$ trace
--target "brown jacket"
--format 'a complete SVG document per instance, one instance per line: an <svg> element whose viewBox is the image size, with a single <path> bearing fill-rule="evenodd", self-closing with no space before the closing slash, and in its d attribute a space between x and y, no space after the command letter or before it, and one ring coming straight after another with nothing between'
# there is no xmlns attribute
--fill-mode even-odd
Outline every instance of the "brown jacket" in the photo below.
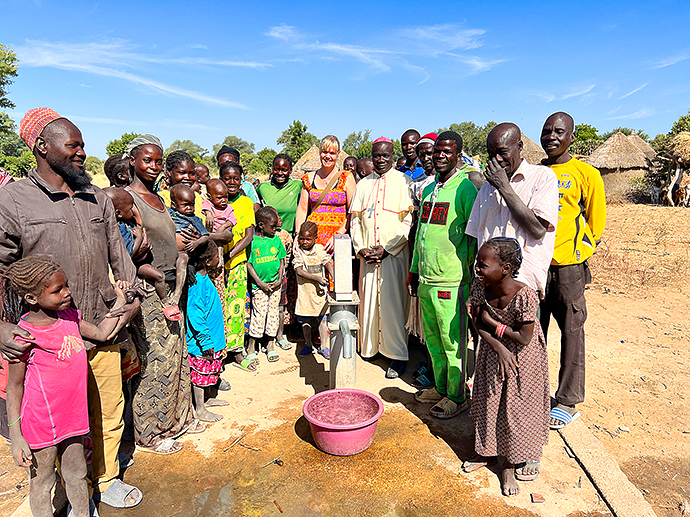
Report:
<svg viewBox="0 0 690 517"><path fill-rule="evenodd" d="M74 193L72 197L46 183L33 168L27 178L0 188L0 264L6 266L23 257L37 254L49 256L64 268L75 305L82 313L83 319L95 324L100 323L116 300L116 294L109 277L109 267L115 279L134 283L136 279L136 269L125 247L116 218L112 202L100 188L92 185Z"/></svg>

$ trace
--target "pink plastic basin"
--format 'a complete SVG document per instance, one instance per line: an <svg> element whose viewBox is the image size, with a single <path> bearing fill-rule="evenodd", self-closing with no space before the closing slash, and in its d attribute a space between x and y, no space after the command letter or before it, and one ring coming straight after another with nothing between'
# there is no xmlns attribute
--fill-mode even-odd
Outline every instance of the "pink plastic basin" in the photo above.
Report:
<svg viewBox="0 0 690 517"><path fill-rule="evenodd" d="M337 389L325 391L314 395L304 403L303 410L305 418L309 421L312 435L317 446L323 451L330 454L341 456L347 456L357 454L367 449L373 441L376 429L377 422L384 410L382 401L377 396L362 390L352 389Z"/></svg>

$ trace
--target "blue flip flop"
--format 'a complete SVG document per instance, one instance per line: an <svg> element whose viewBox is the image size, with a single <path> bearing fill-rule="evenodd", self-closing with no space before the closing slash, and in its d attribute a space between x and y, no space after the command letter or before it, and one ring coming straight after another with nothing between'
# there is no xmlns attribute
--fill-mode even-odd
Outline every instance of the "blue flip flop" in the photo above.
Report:
<svg viewBox="0 0 690 517"><path fill-rule="evenodd" d="M571 414L564 410L556 406L557 407L552 408L550 413L550 417L563 423L555 424L551 424L549 429L555 430L562 429L580 416L580 412L578 411L571 415Z"/></svg>

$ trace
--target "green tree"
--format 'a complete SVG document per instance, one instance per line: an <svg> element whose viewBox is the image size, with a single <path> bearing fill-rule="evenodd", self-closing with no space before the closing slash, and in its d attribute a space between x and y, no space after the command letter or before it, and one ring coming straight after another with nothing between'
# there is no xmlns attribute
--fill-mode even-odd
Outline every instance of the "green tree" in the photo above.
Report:
<svg viewBox="0 0 690 517"><path fill-rule="evenodd" d="M307 126L298 120L294 120L292 124L287 129L282 132L281 136L277 139L276 143L283 145L281 152L288 154L295 162L300 158L314 145L319 144L319 139L314 135L307 131Z"/></svg>
<svg viewBox="0 0 690 517"><path fill-rule="evenodd" d="M243 156L245 160L242 164L247 174L261 179L265 179L270 174L273 162L273 160L277 154L276 150L269 148L264 148L257 153Z"/></svg>
<svg viewBox="0 0 690 517"><path fill-rule="evenodd" d="M0 155L15 157L19 157L25 151L29 150L27 145L23 141L17 132L16 126L13 120L4 112L0 112Z"/></svg>
<svg viewBox="0 0 690 517"><path fill-rule="evenodd" d="M102 174L104 173L104 162L99 159L98 157L94 156L87 156L84 163L85 170L91 175Z"/></svg>
<svg viewBox="0 0 690 517"><path fill-rule="evenodd" d="M343 142L342 149L349 155L359 158L371 156L371 147L372 143L371 138L371 129L366 129L365 131L353 132L348 135Z"/></svg>
<svg viewBox="0 0 690 517"><path fill-rule="evenodd" d="M166 156L172 152L179 150L187 152L197 162L202 162L208 153L208 150L190 140L181 140L177 139L163 152Z"/></svg>
<svg viewBox="0 0 690 517"><path fill-rule="evenodd" d="M8 171L13 177L26 177L30 169L36 167L36 161L32 152L27 148L19 157L0 155L0 167Z"/></svg>
<svg viewBox="0 0 690 517"><path fill-rule="evenodd" d="M666 148L672 137L667 134L657 134L649 143L650 145L658 155L664 155Z"/></svg>
<svg viewBox="0 0 690 517"><path fill-rule="evenodd" d="M619 127L605 133L601 137L604 142L614 134L619 131L628 136L634 132L636 132L638 136L644 140L645 142L649 142L650 138L649 135L642 130L641 129L635 130L631 128L625 127Z"/></svg>
<svg viewBox="0 0 690 517"><path fill-rule="evenodd" d="M590 155L603 141L601 137L599 136L597 128L588 124L579 124L575 126L574 142L570 147L570 153L578 155Z"/></svg>
<svg viewBox="0 0 690 517"><path fill-rule="evenodd" d="M255 147L254 143L247 142L241 138L234 135L229 135L220 143L214 145L212 149L213 153L212 159L215 160L216 155L220 148L225 145L234 148L238 150L241 156L246 155L255 154Z"/></svg>
<svg viewBox="0 0 690 517"><path fill-rule="evenodd" d="M110 141L106 148L106 152L109 157L114 155L123 154L127 146L132 140L141 135L137 133L125 133L118 139Z"/></svg>
<svg viewBox="0 0 690 517"><path fill-rule="evenodd" d="M687 114L680 117L673 125L670 132L669 132L668 136L672 137L683 131L690 131L690 109Z"/></svg>
<svg viewBox="0 0 690 517"><path fill-rule="evenodd" d="M0 44L0 108L7 109L12 109L16 106L7 96L9 87L13 82L12 78L17 77L18 73L18 68L16 64L18 60L15 53L10 47Z"/></svg>

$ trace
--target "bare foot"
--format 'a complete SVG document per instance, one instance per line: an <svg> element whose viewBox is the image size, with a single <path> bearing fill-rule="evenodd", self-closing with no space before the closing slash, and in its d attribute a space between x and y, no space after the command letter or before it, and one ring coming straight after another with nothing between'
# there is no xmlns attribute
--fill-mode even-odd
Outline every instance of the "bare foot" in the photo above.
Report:
<svg viewBox="0 0 690 517"><path fill-rule="evenodd" d="M469 473L480 469L495 463L496 459L495 457L485 457L480 455L476 455L470 459L463 462L461 468L464 473Z"/></svg>
<svg viewBox="0 0 690 517"><path fill-rule="evenodd" d="M501 475L502 479L502 494L505 496L511 496L519 494L519 486L516 478L515 477L515 466L507 462L503 466Z"/></svg>
<svg viewBox="0 0 690 517"><path fill-rule="evenodd" d="M229 402L225 400L216 398L210 398L206 400L205 405L207 407L217 407L228 406Z"/></svg>
<svg viewBox="0 0 690 517"><path fill-rule="evenodd" d="M220 414L212 413L205 408L200 410L197 410L195 415L196 419L202 422L212 423L220 421L224 417Z"/></svg>
<svg viewBox="0 0 690 517"><path fill-rule="evenodd" d="M520 481L533 481L537 479L540 473L541 467L540 460L528 460L527 462L516 464L515 469L515 474L516 478Z"/></svg>

